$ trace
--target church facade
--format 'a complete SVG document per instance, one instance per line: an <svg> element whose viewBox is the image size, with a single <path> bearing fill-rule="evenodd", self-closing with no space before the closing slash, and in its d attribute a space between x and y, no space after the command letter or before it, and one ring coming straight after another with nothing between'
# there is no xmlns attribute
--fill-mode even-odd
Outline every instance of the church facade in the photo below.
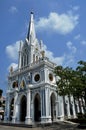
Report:
<svg viewBox="0 0 86 130"><path fill-rule="evenodd" d="M65 105L63 102L63 97L59 96L56 90L57 85L56 84L56 77L53 71L56 65L46 57L45 51L43 50L43 46L41 41L38 41L37 37L36 36L34 21L34 15L31 11L31 13L28 32L27 37L24 42L20 42L19 52L18 65L18 69L14 71L12 66L8 78L8 85L6 99L6 103L4 120L6 121L19 122L24 122L28 124L32 123L33 122L49 122L61 120L64 120L64 117L76 117L76 111L79 112L79 107L77 102L75 107L74 101L72 95L70 100L71 102L69 105L69 100L67 96L65 98Z"/></svg>

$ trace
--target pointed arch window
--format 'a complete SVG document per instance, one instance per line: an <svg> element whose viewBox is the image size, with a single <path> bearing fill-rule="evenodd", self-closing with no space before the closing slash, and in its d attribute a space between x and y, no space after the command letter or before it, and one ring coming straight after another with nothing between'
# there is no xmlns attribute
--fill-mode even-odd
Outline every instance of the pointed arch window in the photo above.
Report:
<svg viewBox="0 0 86 130"><path fill-rule="evenodd" d="M35 54L33 54L33 63L35 63Z"/></svg>
<svg viewBox="0 0 86 130"><path fill-rule="evenodd" d="M38 56L36 56L36 64L38 61Z"/></svg>
<svg viewBox="0 0 86 130"><path fill-rule="evenodd" d="M26 55L24 55L24 67L26 64Z"/></svg>
<svg viewBox="0 0 86 130"><path fill-rule="evenodd" d="M27 55L27 66L28 64L28 53Z"/></svg>
<svg viewBox="0 0 86 130"><path fill-rule="evenodd" d="M13 82L13 83L12 87L15 88L19 87L18 86L18 81L17 81Z"/></svg>
<svg viewBox="0 0 86 130"><path fill-rule="evenodd" d="M21 62L21 67L23 67L23 57L22 55Z"/></svg>

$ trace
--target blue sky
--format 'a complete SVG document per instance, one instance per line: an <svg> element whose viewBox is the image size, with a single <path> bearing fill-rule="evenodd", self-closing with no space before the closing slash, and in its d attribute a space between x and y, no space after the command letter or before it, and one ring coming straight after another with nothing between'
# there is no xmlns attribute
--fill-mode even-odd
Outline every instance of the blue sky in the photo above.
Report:
<svg viewBox="0 0 86 130"><path fill-rule="evenodd" d="M47 56L58 65L69 66L75 68L79 60L83 60L86 61L86 30L85 26L86 22L86 14L85 16L86 10L86 0L48 0L44 1L40 0L0 0L0 88L3 89L4 93L3 92L4 96L6 94L7 84L7 78L9 71L9 66L13 65L15 69L17 65L18 53L19 41L21 40L25 40L27 34L29 21L30 17L30 12L33 11L34 13L36 31L37 37L39 40L43 40L44 46L45 51Z"/></svg>

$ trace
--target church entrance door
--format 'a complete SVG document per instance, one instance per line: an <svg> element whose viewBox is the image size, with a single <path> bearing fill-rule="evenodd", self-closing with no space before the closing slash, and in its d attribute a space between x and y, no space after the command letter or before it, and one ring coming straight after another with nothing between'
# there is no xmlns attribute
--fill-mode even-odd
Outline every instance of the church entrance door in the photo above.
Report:
<svg viewBox="0 0 86 130"><path fill-rule="evenodd" d="M56 99L54 94L52 94L50 99L51 101L51 119L52 121L56 119L56 102L55 104Z"/></svg>
<svg viewBox="0 0 86 130"><path fill-rule="evenodd" d="M26 113L26 97L24 95L21 100L20 107L20 121L25 121Z"/></svg>
<svg viewBox="0 0 86 130"><path fill-rule="evenodd" d="M34 101L34 120L37 122L41 121L41 106L40 95L38 94L36 94Z"/></svg>

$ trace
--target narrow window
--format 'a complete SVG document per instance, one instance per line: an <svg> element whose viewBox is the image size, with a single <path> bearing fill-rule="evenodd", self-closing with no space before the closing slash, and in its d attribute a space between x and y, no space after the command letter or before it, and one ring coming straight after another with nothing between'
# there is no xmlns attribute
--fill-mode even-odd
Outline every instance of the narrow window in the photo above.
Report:
<svg viewBox="0 0 86 130"><path fill-rule="evenodd" d="M36 64L38 61L38 56L36 56Z"/></svg>
<svg viewBox="0 0 86 130"><path fill-rule="evenodd" d="M35 63L35 54L33 54L33 63Z"/></svg>

